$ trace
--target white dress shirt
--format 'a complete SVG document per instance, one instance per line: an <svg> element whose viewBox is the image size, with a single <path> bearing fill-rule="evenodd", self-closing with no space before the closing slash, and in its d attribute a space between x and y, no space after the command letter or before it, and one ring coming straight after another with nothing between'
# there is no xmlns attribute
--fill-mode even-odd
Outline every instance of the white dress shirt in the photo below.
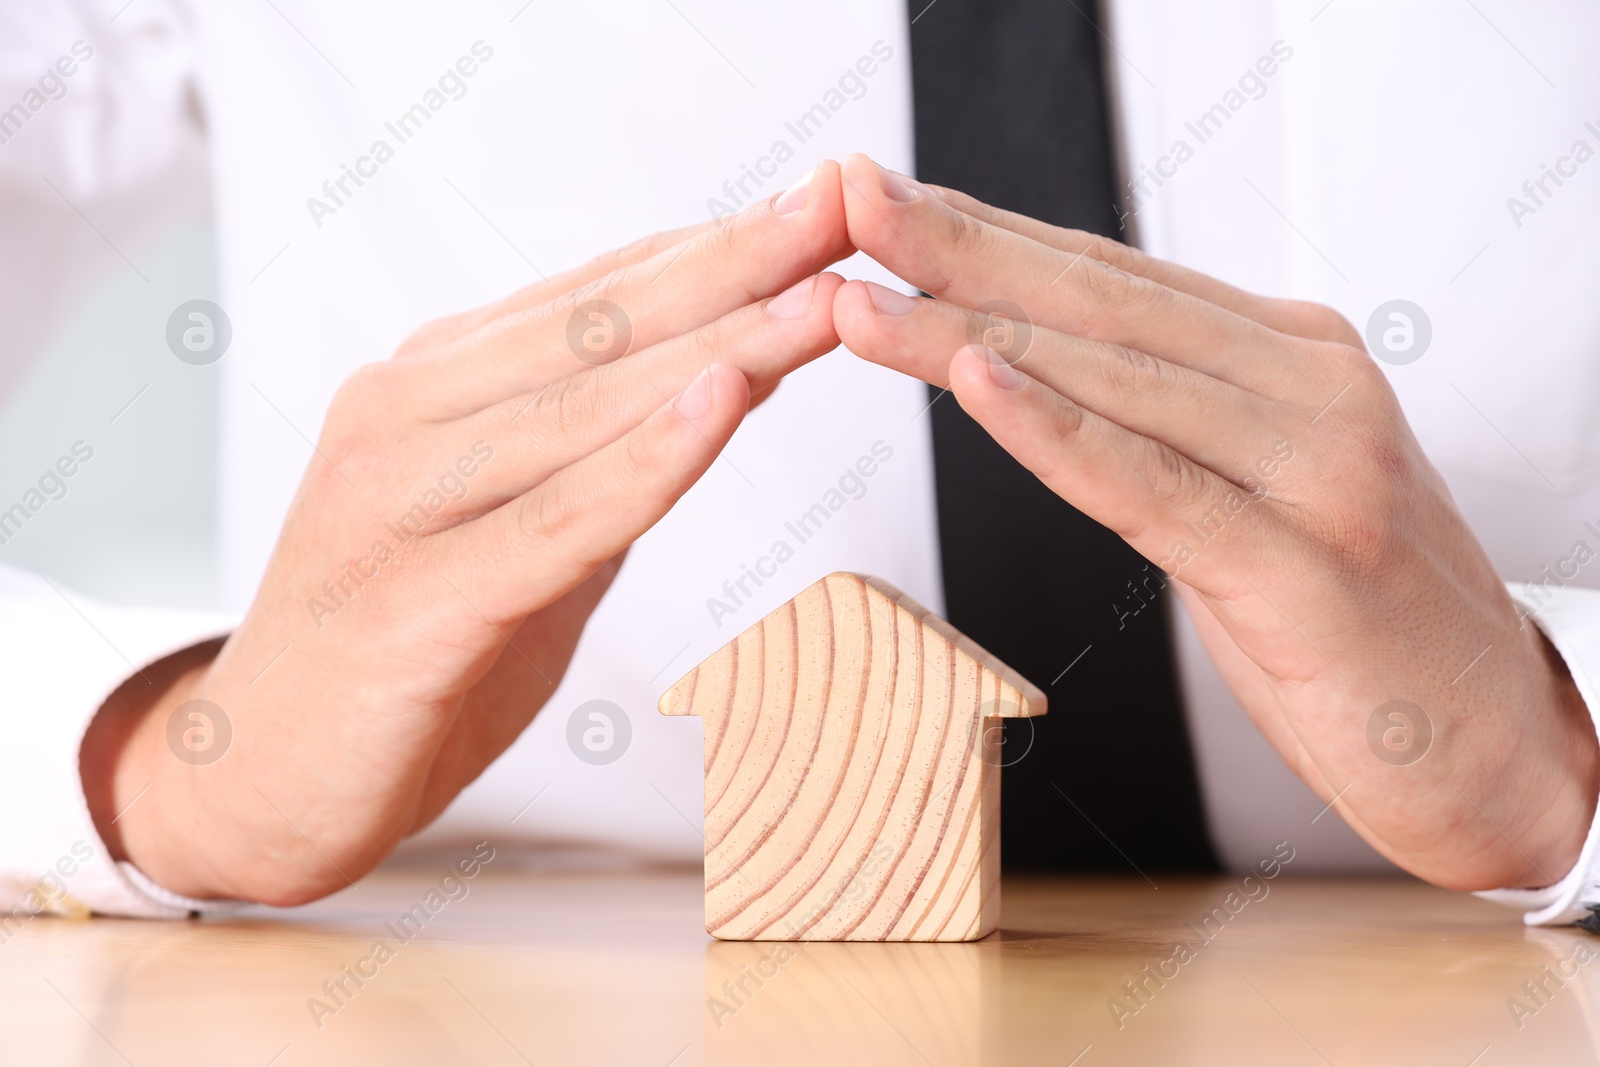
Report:
<svg viewBox="0 0 1600 1067"><path fill-rule="evenodd" d="M0 110L19 100L27 113L0 144L0 196L45 182L102 227L137 225L91 209L170 167L202 120L232 346L222 361L221 615L101 606L40 576L0 571L0 627L10 688L0 713L15 743L0 748L0 800L28 817L0 833L0 877L19 894L44 879L97 911L168 916L190 907L105 857L78 783L77 744L100 702L134 670L225 629L254 593L333 390L358 365L383 358L421 321L484 303L646 232L693 221L783 189L821 158L864 150L894 168L912 170L909 21L901 0L828 0L773 10L726 0L621 0L613 5L235 4L74 0L45 8L0 7ZM1180 4L1114 3L1106 53L1135 234L1146 249L1264 293L1326 301L1362 328L1378 305L1403 297L1427 311L1431 349L1414 363L1387 367L1413 424L1505 578L1536 579L1600 518L1600 429L1595 423L1600 251L1580 239L1600 222L1600 163L1582 166L1532 212L1512 219L1505 202L1584 137L1600 75L1584 56L1600 17L1586 5L1398 2ZM941 600L926 392L920 384L837 352L792 376L749 420L708 475L636 548L591 622L565 681L533 725L412 847L482 833L546 844L598 840L641 855L700 857L701 738L696 720L658 718L654 698L682 672L819 575L840 568L878 574L937 610ZM1180 664L1211 833L1227 862L1247 865L1281 839L1296 845L1298 869L1371 869L1384 863L1289 772L1252 727L1180 622ZM708 603L879 442L893 454L814 539L726 617ZM1600 596L1587 569L1547 596L1536 618L1568 660L1592 708L1600 671ZM589 699L613 700L631 718L631 748L609 766L580 762L564 743L567 716ZM1593 848L1561 887L1506 897L1546 920L1568 919ZM79 40L92 51L34 111L27 92ZM0 284L39 285L27 243L0 251ZM802 140L793 121L821 102L831 117ZM889 280L858 257L845 273ZM1203 142L1185 126L1212 112Z"/></svg>

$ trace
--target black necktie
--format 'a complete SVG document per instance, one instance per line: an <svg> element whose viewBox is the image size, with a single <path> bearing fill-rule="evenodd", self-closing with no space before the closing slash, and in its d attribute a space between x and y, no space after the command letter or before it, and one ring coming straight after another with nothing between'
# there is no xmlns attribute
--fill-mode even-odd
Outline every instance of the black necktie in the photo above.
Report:
<svg viewBox="0 0 1600 1067"><path fill-rule="evenodd" d="M1003 863L1015 870L1203 869L1215 867L1175 677L1166 598L1155 596L1158 574L1117 537L1054 495L992 441L947 395L931 406L940 535L949 621L1047 691L1051 710L1042 718L1008 722L1002 804ZM1119 237L1097 8L1087 0L910 0L917 176L1051 223Z"/></svg>

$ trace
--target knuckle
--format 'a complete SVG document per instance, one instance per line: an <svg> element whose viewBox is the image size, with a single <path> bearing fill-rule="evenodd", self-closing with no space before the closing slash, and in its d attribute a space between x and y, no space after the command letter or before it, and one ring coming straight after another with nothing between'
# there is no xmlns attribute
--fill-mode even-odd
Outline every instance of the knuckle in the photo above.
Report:
<svg viewBox="0 0 1600 1067"><path fill-rule="evenodd" d="M396 374L391 363L373 363L360 366L340 384L330 402L321 437L326 444L340 444L348 438L359 435L380 415L389 411L394 395L393 381Z"/></svg>
<svg viewBox="0 0 1600 1067"><path fill-rule="evenodd" d="M742 216L719 219L716 223L680 245L671 252L670 264L652 272L652 276L668 274L679 286L696 277L702 282L727 287L741 295L743 304L753 302L767 294L757 291L751 270L741 268L764 256L772 247L751 231L758 219ZM641 281L654 282L641 276ZM715 282L708 281L715 275Z"/></svg>
<svg viewBox="0 0 1600 1067"><path fill-rule="evenodd" d="M586 424L589 418L590 406L589 374L577 374L558 379L545 385L539 392L537 425L548 428L552 435L563 439Z"/></svg>
<svg viewBox="0 0 1600 1067"><path fill-rule="evenodd" d="M1101 235L1078 231L1068 231L1076 243L1080 241L1088 250L1087 255L1109 265L1130 273L1137 273L1149 258L1141 251Z"/></svg>
<svg viewBox="0 0 1600 1067"><path fill-rule="evenodd" d="M1347 410L1366 414L1380 413L1386 416L1398 412L1398 401L1392 386L1380 365L1363 349L1355 349L1345 345L1331 342L1318 342L1313 357L1332 377L1350 384L1351 399L1355 401Z"/></svg>
<svg viewBox="0 0 1600 1067"><path fill-rule="evenodd" d="M971 252L979 250L984 245L986 229L985 224L976 218L963 212L950 211L947 215L951 230L950 237L951 243L958 251Z"/></svg>
<svg viewBox="0 0 1600 1067"><path fill-rule="evenodd" d="M1134 319L1168 313L1181 298L1175 291L1162 284L1119 269L1118 273L1123 287L1124 302L1122 314L1130 319ZM1195 298L1184 298L1192 303Z"/></svg>
<svg viewBox="0 0 1600 1067"><path fill-rule="evenodd" d="M1140 350L1117 344L1109 344L1104 347L1109 357L1103 362L1105 383L1119 401L1143 401L1154 395L1167 384L1168 368L1164 362Z"/></svg>
<svg viewBox="0 0 1600 1067"><path fill-rule="evenodd" d="M987 224L963 212L950 210L945 212L949 228L948 237L949 255L948 264L958 264L971 260L979 260L987 251L991 240ZM932 295L938 295L950 289L955 284L954 269L941 263L936 284L933 288L923 288Z"/></svg>
<svg viewBox="0 0 1600 1067"><path fill-rule="evenodd" d="M591 280L578 288L578 292L592 292L609 277L634 265L645 262L662 251L678 244L681 236L679 231L663 231L636 239L623 246L603 252L584 266L583 273L591 276Z"/></svg>
<svg viewBox="0 0 1600 1067"><path fill-rule="evenodd" d="M1077 255L1077 250L1082 250L1089 257L1102 260L1106 258L1102 251L1103 238L1098 234L1074 228L1061 228L1059 232L1069 249L1074 249L1071 254Z"/></svg>
<svg viewBox="0 0 1600 1067"><path fill-rule="evenodd" d="M1068 458L1084 426L1084 415L1079 407L1068 400L1052 406L1049 416L1049 447L1033 453L1026 463L1029 470L1042 481L1052 485L1066 480L1070 464Z"/></svg>
<svg viewBox="0 0 1600 1067"><path fill-rule="evenodd" d="M1301 401L1309 417L1314 418L1317 431L1336 434L1360 428L1376 419L1386 423L1400 411L1397 396L1379 364L1365 352L1339 343L1291 337L1285 339L1285 363L1304 373L1307 379Z"/></svg>
<svg viewBox="0 0 1600 1067"><path fill-rule="evenodd" d="M518 506L516 532L523 543L536 546L545 546L558 541L572 528L575 513L567 494L558 487L545 487L523 497Z"/></svg>
<svg viewBox="0 0 1600 1067"><path fill-rule="evenodd" d="M643 247L648 239L642 239L620 248L607 251L597 256L586 265L585 273L592 275L590 281L579 287L581 289L620 268L644 251Z"/></svg>
<svg viewBox="0 0 1600 1067"><path fill-rule="evenodd" d="M404 393L399 383L405 364L381 362L361 366L340 384L330 402L318 436L317 449L323 462L312 463L307 477L316 477L332 483L388 464L386 456L403 443L406 434Z"/></svg>
<svg viewBox="0 0 1600 1067"><path fill-rule="evenodd" d="M608 299L617 286L627 267L620 268L601 274L573 290L558 297L549 304L550 321L557 324L564 324L583 305L595 299Z"/></svg>
<svg viewBox="0 0 1600 1067"><path fill-rule="evenodd" d="M731 328L727 318L715 320L691 332L686 338L690 347L695 367L702 368L720 359L724 351L731 347L728 343Z"/></svg>
<svg viewBox="0 0 1600 1067"><path fill-rule="evenodd" d="M1343 469L1340 479L1320 491L1318 540L1331 555L1340 571L1347 574L1371 574L1385 567L1385 561L1405 551L1404 539L1405 517L1415 512L1420 500L1434 492L1432 471L1397 411L1374 409L1357 411L1354 404L1327 447L1328 453L1360 458Z"/></svg>
<svg viewBox="0 0 1600 1067"><path fill-rule="evenodd" d="M1383 572L1400 553L1401 549L1392 532L1392 523L1385 520L1378 502L1369 501L1362 504L1338 509L1323 519L1321 534L1317 539L1331 572L1351 582Z"/></svg>
<svg viewBox="0 0 1600 1067"><path fill-rule="evenodd" d="M1079 435L1084 427L1084 412L1078 405L1069 401L1057 405L1054 416L1058 435L1064 439Z"/></svg>
<svg viewBox="0 0 1600 1067"><path fill-rule="evenodd" d="M557 295L544 304L523 313L527 318L537 320L553 327L567 322L582 304L590 298L592 292L608 275L598 279L594 279L573 290Z"/></svg>
<svg viewBox="0 0 1600 1067"><path fill-rule="evenodd" d="M1128 322L1165 312L1174 295L1165 287L1130 273L1114 265L1086 257L1080 287L1086 312L1092 320L1107 326L1118 327Z"/></svg>
<svg viewBox="0 0 1600 1067"><path fill-rule="evenodd" d="M1405 492L1416 467L1406 432L1388 412L1368 412L1354 420L1348 431L1350 450L1364 458L1363 497L1375 502L1380 510L1390 514L1396 503L1392 494Z"/></svg>
<svg viewBox="0 0 1600 1067"><path fill-rule="evenodd" d="M1179 510L1198 507L1203 509L1209 504L1220 506L1220 501L1214 500L1215 492L1197 467L1171 448L1152 441L1144 445L1147 454L1144 465L1160 499L1172 501Z"/></svg>
<svg viewBox="0 0 1600 1067"><path fill-rule="evenodd" d="M740 248L745 228L737 216L720 220L701 238L699 251L703 252L704 256L712 261L719 261L724 257L736 255Z"/></svg>
<svg viewBox="0 0 1600 1067"><path fill-rule="evenodd" d="M1080 294L1087 311L1093 316L1100 316L1117 304L1126 291L1125 279L1121 271L1099 260L1087 258L1081 263L1084 269L1078 276Z"/></svg>
<svg viewBox="0 0 1600 1067"><path fill-rule="evenodd" d="M642 427L626 435L622 452L621 470L618 481L623 486L641 486L648 483L656 466L657 460L653 450L649 445Z"/></svg>
<svg viewBox="0 0 1600 1067"><path fill-rule="evenodd" d="M1361 335L1345 317L1333 308L1319 303L1304 301L1287 301L1287 312L1289 323L1296 333L1317 340L1334 342L1365 352L1365 342Z"/></svg>

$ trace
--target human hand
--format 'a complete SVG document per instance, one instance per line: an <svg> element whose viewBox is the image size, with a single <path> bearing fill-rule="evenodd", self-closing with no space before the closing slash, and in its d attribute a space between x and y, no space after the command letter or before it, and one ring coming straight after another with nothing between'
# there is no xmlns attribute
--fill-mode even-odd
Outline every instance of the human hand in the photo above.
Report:
<svg viewBox="0 0 1600 1067"><path fill-rule="evenodd" d="M835 296L835 324L842 341L860 356L942 386L1007 450L1067 501L1113 530L1162 571L1192 616L1210 655L1253 721L1296 773L1382 853L1420 877L1460 890L1551 884L1576 863L1600 790L1600 752L1589 716L1562 662L1533 626L1526 625L1408 426L1392 390L1349 323L1325 306L1258 297L1111 241L998 210L955 191L919 185L854 156L843 165L847 222L851 243L933 298L915 300L868 283L849 281ZM1415 759L1368 741L1400 725L1396 711L1433 731ZM996 300L1014 307L1000 313L1011 325L989 317Z"/></svg>
<svg viewBox="0 0 1600 1067"><path fill-rule="evenodd" d="M218 654L196 650L128 682L92 723L80 759L91 810L112 854L178 894L294 905L344 887L435 816L523 731L559 681L586 621L630 543L661 518L712 463L757 397L786 373L837 346L830 313L838 276L814 273L847 253L838 165L825 161L804 187L754 206L734 219L651 238L485 308L417 330L389 361L360 368L338 391L254 602ZM169 751L168 721L180 704L197 698L221 707L233 731L224 759L198 766ZM631 346L617 334L617 307L631 320ZM611 302L592 323L585 315L594 299Z"/></svg>

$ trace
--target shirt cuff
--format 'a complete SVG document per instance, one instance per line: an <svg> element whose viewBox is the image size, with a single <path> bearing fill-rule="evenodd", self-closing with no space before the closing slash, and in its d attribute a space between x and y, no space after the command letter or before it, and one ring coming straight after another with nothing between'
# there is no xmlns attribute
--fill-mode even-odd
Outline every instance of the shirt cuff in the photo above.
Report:
<svg viewBox="0 0 1600 1067"><path fill-rule="evenodd" d="M0 662L8 679L7 693L0 697L0 723L12 738L0 751L0 809L12 813L0 838L0 945L40 913L82 916L90 913L168 919L233 906L231 902L190 900L163 890L128 863L113 860L96 830L84 792L78 754L88 726L108 698L124 681L172 654L231 632L237 620L214 614L163 609L115 607L98 603L40 576L0 566Z"/></svg>
<svg viewBox="0 0 1600 1067"><path fill-rule="evenodd" d="M1563 658L1600 734L1600 591L1570 587L1552 587L1547 583L1508 583L1508 589L1525 624L1531 619ZM1478 892L1480 897L1525 911L1524 920L1528 925L1557 925L1573 923L1590 915L1589 904L1600 902L1600 806L1598 806L1578 859L1571 872L1553 885L1532 889L1500 889Z"/></svg>

